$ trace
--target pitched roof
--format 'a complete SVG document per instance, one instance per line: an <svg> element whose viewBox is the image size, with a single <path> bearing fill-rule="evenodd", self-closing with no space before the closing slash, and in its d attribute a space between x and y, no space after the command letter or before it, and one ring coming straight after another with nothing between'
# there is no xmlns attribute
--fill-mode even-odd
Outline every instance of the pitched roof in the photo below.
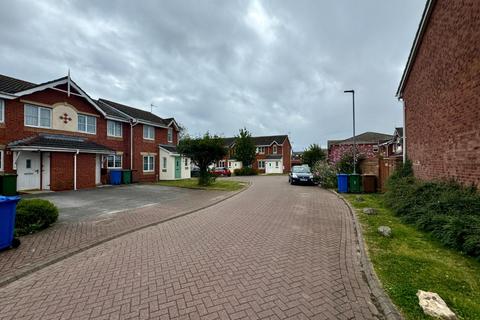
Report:
<svg viewBox="0 0 480 320"><path fill-rule="evenodd" d="M166 144L160 144L159 146L164 149L170 152L171 153L177 153L177 147L176 145Z"/></svg>
<svg viewBox="0 0 480 320"><path fill-rule="evenodd" d="M269 160L277 160L282 158L282 155L281 155L270 154L266 156L266 159Z"/></svg>
<svg viewBox="0 0 480 320"><path fill-rule="evenodd" d="M14 149L20 147L44 148L76 150L81 150L92 151L102 153L113 153L114 151L107 147L94 142L82 137L54 134L45 134L41 133L41 134L12 142L8 146Z"/></svg>
<svg viewBox="0 0 480 320"><path fill-rule="evenodd" d="M0 92L3 92L12 94L21 91L25 90L30 89L36 86L36 84L22 80L13 78L5 75L0 75Z"/></svg>
<svg viewBox="0 0 480 320"><path fill-rule="evenodd" d="M264 136L252 137L253 141L256 146L268 146L274 143L275 142L280 145L284 143L284 142L288 137L288 135L275 135L273 136ZM237 137L228 137L223 139L226 146L230 146L235 142L236 138Z"/></svg>
<svg viewBox="0 0 480 320"><path fill-rule="evenodd" d="M356 144L374 144L392 139L392 135L374 132L366 132L355 136ZM353 144L353 137L343 140L330 140L329 139L328 144L329 149L331 145L338 145Z"/></svg>
<svg viewBox="0 0 480 320"><path fill-rule="evenodd" d="M436 0L427 0L425 6L419 26L416 33L414 41L411 48L405 68L403 73L396 93L396 97L402 98L404 88L408 79L409 75L420 46L432 12L434 7L436 3Z"/></svg>
<svg viewBox="0 0 480 320"><path fill-rule="evenodd" d="M116 109L117 113L119 111L133 118L144 121L149 122L163 126L168 126L173 119L174 118L163 119L150 112L128 106L101 98L98 100L103 106L107 105L111 108Z"/></svg>

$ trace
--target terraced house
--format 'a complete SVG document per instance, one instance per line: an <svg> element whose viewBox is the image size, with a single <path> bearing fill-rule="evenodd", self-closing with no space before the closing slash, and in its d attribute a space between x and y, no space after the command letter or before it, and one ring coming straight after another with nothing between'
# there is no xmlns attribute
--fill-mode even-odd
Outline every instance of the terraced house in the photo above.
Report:
<svg viewBox="0 0 480 320"><path fill-rule="evenodd" d="M179 128L174 118L164 119L148 112L104 99L94 100L73 81L68 76L38 84L0 75L0 173L17 173L17 190L67 190L93 187L107 183L109 170L131 169L134 181L155 181L161 179L177 179L190 177L190 160L181 158L176 151Z"/></svg>
<svg viewBox="0 0 480 320"><path fill-rule="evenodd" d="M268 174L275 173L288 173L291 168L291 146L288 135L277 135L273 136L264 136L252 137L253 140L256 147L256 160L253 164L253 167L259 170L259 172ZM228 149L228 153L226 158L217 162L217 167L226 167L232 171L242 168L242 162L235 160L235 137L231 137L227 138L224 138L225 145Z"/></svg>

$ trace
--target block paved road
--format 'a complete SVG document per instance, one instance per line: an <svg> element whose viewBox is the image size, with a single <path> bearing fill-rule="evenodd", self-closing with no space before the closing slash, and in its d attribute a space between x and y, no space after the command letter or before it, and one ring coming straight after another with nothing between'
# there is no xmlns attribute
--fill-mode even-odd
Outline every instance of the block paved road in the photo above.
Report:
<svg viewBox="0 0 480 320"><path fill-rule="evenodd" d="M0 319L249 319L374 319L380 316L370 297L370 293L361 273L353 223L346 205L333 194L315 187L289 186L285 176L252 177L253 184L248 190L213 207L120 237L68 258L0 288Z"/></svg>

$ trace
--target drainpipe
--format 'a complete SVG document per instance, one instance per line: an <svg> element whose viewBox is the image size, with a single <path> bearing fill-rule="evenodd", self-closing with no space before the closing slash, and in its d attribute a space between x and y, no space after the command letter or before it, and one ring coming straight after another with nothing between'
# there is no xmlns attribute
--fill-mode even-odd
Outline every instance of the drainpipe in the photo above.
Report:
<svg viewBox="0 0 480 320"><path fill-rule="evenodd" d="M133 170L133 127L137 125L139 123L137 122L134 123L134 120L130 120L131 131L130 132L130 170Z"/></svg>
<svg viewBox="0 0 480 320"><path fill-rule="evenodd" d="M79 153L79 149L77 149L76 153L74 155L74 190L77 190L77 156Z"/></svg>
<svg viewBox="0 0 480 320"><path fill-rule="evenodd" d="M403 164L407 163L406 162L406 146L407 148L406 141L406 107L405 102L403 98L401 98L403 110L403 127L402 148Z"/></svg>

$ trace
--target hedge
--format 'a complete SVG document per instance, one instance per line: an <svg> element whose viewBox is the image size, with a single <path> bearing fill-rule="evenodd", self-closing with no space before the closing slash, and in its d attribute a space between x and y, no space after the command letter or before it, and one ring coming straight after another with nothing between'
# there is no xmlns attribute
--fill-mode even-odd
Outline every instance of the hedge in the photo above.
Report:
<svg viewBox="0 0 480 320"><path fill-rule="evenodd" d="M258 175L258 170L254 168L248 167L242 167L244 168L236 169L234 170L234 174L237 176L245 176Z"/></svg>
<svg viewBox="0 0 480 320"><path fill-rule="evenodd" d="M415 179L408 168L403 168L389 179L387 183L387 191L384 196L385 204L406 223L413 225L419 229L430 233L444 245L474 257L480 260L480 195L474 187L465 187L452 181L430 182L425 182Z"/></svg>
<svg viewBox="0 0 480 320"><path fill-rule="evenodd" d="M22 199L17 206L16 215L15 232L17 236L33 233L48 227L58 219L58 210L56 206L48 200L40 199Z"/></svg>

